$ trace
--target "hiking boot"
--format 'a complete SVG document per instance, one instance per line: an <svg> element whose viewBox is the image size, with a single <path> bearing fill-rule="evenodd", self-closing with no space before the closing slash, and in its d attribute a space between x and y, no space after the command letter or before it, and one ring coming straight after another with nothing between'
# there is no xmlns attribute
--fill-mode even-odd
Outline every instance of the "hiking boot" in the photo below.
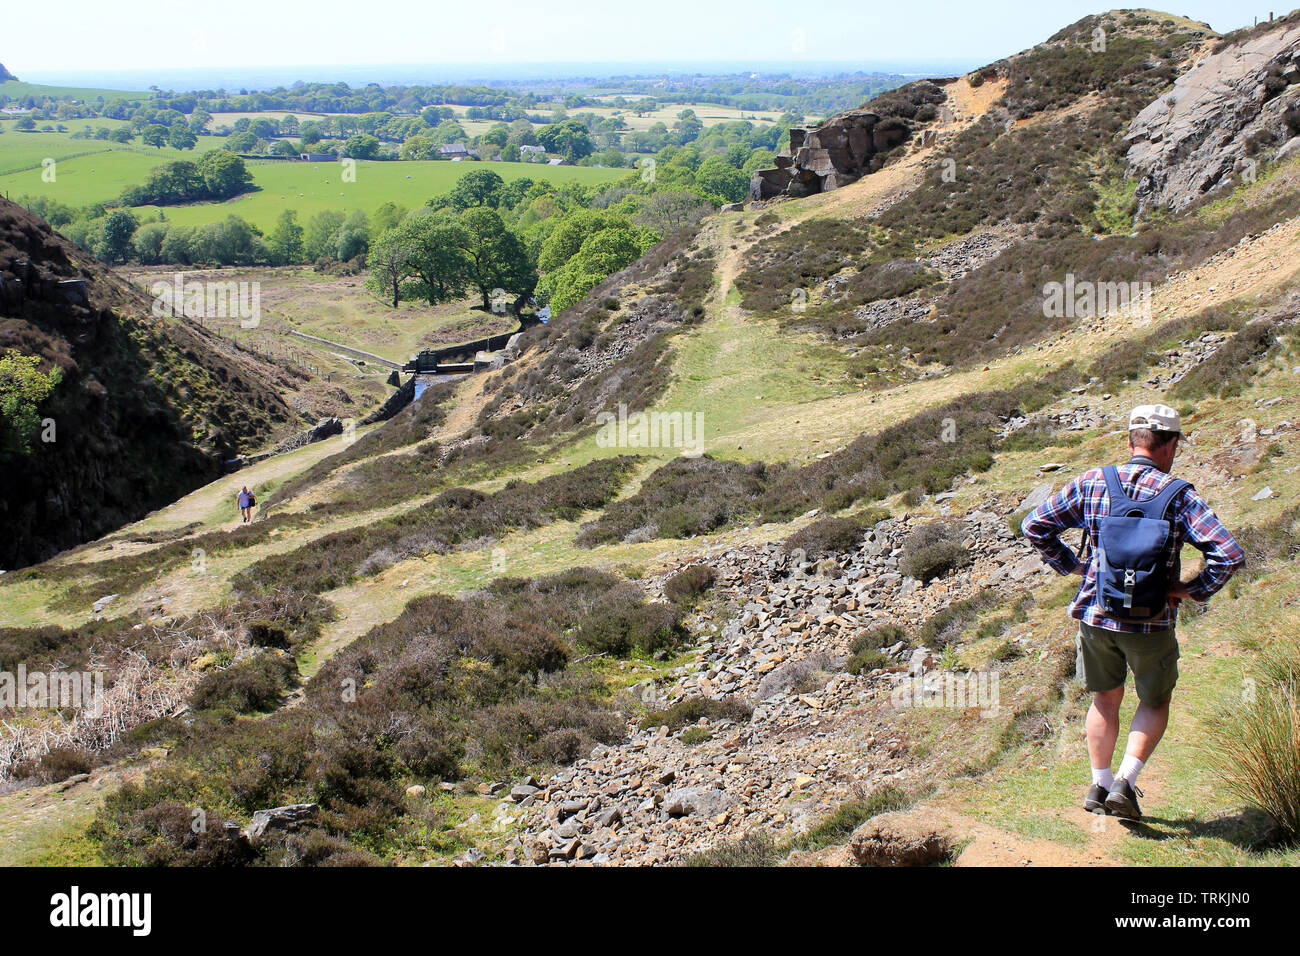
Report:
<svg viewBox="0 0 1300 956"><path fill-rule="evenodd" d="M1142 792L1133 787L1126 779L1118 778L1106 798L1104 805L1106 811L1120 818L1130 820L1140 820L1142 815L1137 800L1137 796L1143 796Z"/></svg>
<svg viewBox="0 0 1300 956"><path fill-rule="evenodd" d="M1084 810L1090 813L1104 812L1108 812L1105 806L1105 802L1108 795L1107 789L1099 784L1095 783L1090 786L1083 803Z"/></svg>

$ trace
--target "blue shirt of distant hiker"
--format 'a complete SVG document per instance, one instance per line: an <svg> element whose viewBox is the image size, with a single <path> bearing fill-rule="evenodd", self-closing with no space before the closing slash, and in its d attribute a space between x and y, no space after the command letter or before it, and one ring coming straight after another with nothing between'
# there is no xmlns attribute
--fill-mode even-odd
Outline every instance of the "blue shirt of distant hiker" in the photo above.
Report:
<svg viewBox="0 0 1300 956"><path fill-rule="evenodd" d="M237 503L239 508L241 509L249 507L249 497L248 493L240 491L242 492L238 495Z"/></svg>

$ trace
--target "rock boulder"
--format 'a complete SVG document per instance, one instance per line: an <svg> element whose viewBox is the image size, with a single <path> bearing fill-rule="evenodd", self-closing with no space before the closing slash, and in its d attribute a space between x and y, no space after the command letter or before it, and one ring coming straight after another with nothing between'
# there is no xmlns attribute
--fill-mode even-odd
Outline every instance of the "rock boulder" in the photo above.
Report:
<svg viewBox="0 0 1300 956"><path fill-rule="evenodd" d="M940 821L928 820L914 813L887 813L872 818L857 829L849 840L849 853L859 866L906 867L934 865L951 859L957 846L957 838L949 825Z"/></svg>

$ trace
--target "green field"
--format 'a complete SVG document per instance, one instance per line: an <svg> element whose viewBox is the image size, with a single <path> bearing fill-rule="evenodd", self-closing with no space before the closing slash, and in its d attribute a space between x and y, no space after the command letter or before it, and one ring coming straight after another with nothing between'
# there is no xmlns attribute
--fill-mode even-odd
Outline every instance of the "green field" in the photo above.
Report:
<svg viewBox="0 0 1300 956"><path fill-rule="evenodd" d="M235 213L263 229L270 229L283 209L295 209L302 221L325 209L373 211L388 200L407 207L422 205L431 197L449 191L460 176L480 164L437 161L415 162L358 162L355 183L340 183L341 167L336 163L306 163L294 161L249 162L258 191L224 203L172 207L139 207L135 212L142 218L161 209L169 221L191 226L209 223ZM39 168L0 177L0 192L12 198L43 195L68 205L79 206L117 198L125 187L141 182L152 168L179 155L173 150L142 152L122 150L70 159L58 165L56 183L42 183ZM626 170L516 163L489 163L506 181L524 176L559 183L593 184L614 181L628 174Z"/></svg>
<svg viewBox="0 0 1300 956"><path fill-rule="evenodd" d="M621 115L631 130L645 130L657 122L662 122L670 128L678 119L678 114L688 109L693 110L705 128L724 122L747 120L757 126L771 125L780 117L781 110L743 110L736 107L712 103L669 104L640 116L627 109L620 110L611 106L581 107L575 108L569 113L593 112L603 116Z"/></svg>
<svg viewBox="0 0 1300 956"><path fill-rule="evenodd" d="M332 114L301 110L267 110L265 111L247 111L215 112L210 114L213 118L208 128L213 129L223 126L233 126L239 119L246 118L250 120L265 119L283 120L287 116L293 116L301 122L323 119L331 115L347 115L345 114Z"/></svg>
<svg viewBox="0 0 1300 956"><path fill-rule="evenodd" d="M20 80L11 80L0 83L0 94L16 100L27 96L65 98L93 101L102 98L107 101L122 99L143 99L153 95L146 92L45 85L24 82Z"/></svg>
<svg viewBox="0 0 1300 956"><path fill-rule="evenodd" d="M156 148L143 146L138 141L132 144L121 144L103 140L72 138L72 134L88 124L93 129L125 125L125 121L92 118L62 121L68 128L68 132L22 132L14 130L12 121L0 123L0 185L0 189L12 198L40 188L41 163L46 157L59 161L79 157L113 152L137 154L137 161L123 160L126 169L142 168L144 174L162 162L179 158L193 158L198 154L221 145L226 140L216 137L201 137L193 151L180 151L168 147ZM27 170L28 176L9 177Z"/></svg>
<svg viewBox="0 0 1300 956"><path fill-rule="evenodd" d="M441 161L357 162L356 182L342 183L339 163L250 162L258 191L224 203L165 208L166 219L184 225L198 225L236 214L267 231L286 207L298 211L300 222L323 210L336 209L346 213L359 209L369 214L386 201L410 208L422 205L431 197L448 192L465 172L485 165L509 181L523 176L558 183L577 182L589 185L612 181L627 175L626 170L550 166L520 163L456 163ZM139 207L140 216L153 211L158 207Z"/></svg>
<svg viewBox="0 0 1300 956"><path fill-rule="evenodd" d="M643 131L660 121L670 128L678 119L678 113L691 108L705 128L724 122L747 120L760 127L773 124L779 118L780 112L741 110L734 107L709 103L683 105L671 104L639 116L627 109L621 110L611 106L581 106L567 111L570 117L581 113L593 113L604 117L620 115L627 124L628 131ZM500 122L493 120L467 120L464 107L456 107L456 121L471 136L481 135ZM549 114L549 109L537 109L536 113L544 116Z"/></svg>
<svg viewBox="0 0 1300 956"><path fill-rule="evenodd" d="M26 196L45 196L52 200L76 207L118 198L125 187L141 183L150 170L166 161L181 158L183 154L169 148L144 152L115 144L70 140L64 135L65 147L62 158L57 150L59 134L44 134L46 138L35 151L27 148L15 149L13 160L6 150L8 143L0 148L0 168L20 167L19 171L0 176L0 193L13 200ZM54 182L43 181L41 162L43 155L58 159ZM0 140L17 139L21 134L5 134ZM111 147L95 152L96 147ZM43 152L39 147L51 147Z"/></svg>

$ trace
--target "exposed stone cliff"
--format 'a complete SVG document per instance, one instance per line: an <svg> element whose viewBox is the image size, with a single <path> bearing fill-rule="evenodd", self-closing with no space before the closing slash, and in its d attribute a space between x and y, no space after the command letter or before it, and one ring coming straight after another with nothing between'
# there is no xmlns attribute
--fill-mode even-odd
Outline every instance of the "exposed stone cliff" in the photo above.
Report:
<svg viewBox="0 0 1300 956"><path fill-rule="evenodd" d="M1135 195L1141 209L1164 207L1178 211L1211 191L1230 185L1235 174L1246 174L1278 144L1289 154L1299 149L1300 117L1300 23L1292 23L1256 35L1212 53L1176 80L1172 89L1151 103L1134 119L1127 134L1129 175L1138 182Z"/></svg>

